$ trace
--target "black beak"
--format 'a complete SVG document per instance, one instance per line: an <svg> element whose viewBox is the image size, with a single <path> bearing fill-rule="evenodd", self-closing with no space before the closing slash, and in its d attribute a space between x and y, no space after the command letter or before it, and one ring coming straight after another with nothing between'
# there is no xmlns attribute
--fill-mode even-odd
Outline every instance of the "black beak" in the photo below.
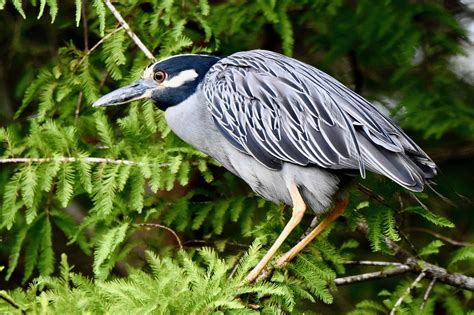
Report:
<svg viewBox="0 0 474 315"><path fill-rule="evenodd" d="M152 80L140 80L132 84L118 89L107 94L103 96L99 99L93 104L94 107L105 106L111 106L123 104L133 101L146 98L151 98L153 90L158 88L157 84Z"/></svg>

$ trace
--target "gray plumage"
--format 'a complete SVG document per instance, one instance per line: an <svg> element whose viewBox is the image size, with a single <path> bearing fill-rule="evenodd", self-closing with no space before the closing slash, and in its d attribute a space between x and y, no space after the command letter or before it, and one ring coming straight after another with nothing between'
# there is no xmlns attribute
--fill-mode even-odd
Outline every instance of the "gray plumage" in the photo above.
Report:
<svg viewBox="0 0 474 315"><path fill-rule="evenodd" d="M220 60L208 71L202 87L206 98L206 102L215 124L224 137L238 150L250 155L268 168L277 171L282 169L287 163L308 167L316 166L325 169L358 169L364 178L366 169L386 176L411 191L422 191L426 180L436 175L436 165L394 122L382 114L366 100L324 72L294 59L269 51L255 50L244 52L240 52Z"/></svg>
<svg viewBox="0 0 474 315"><path fill-rule="evenodd" d="M177 106L169 107L165 112L165 119L172 130L184 141L219 161L224 167L242 179L258 194L268 200L278 203L282 203L292 206L292 200L287 187L293 184L297 184L303 196L309 207L316 213L324 212L330 204L333 196L338 191L339 177L319 167L306 167L291 163L283 163L281 170L273 170L264 166L251 155L242 152L229 142L214 122L211 114L208 109L206 98L203 91L199 91Z"/></svg>
<svg viewBox="0 0 474 315"><path fill-rule="evenodd" d="M328 208L341 183L341 175L357 169L364 178L366 169L384 175L411 191L421 191L427 181L436 174L436 165L394 122L382 114L363 98L320 70L294 59L270 51L254 50L234 54L224 59L203 55L178 55L159 61L145 70L142 80L112 92L98 100L93 106L117 105L143 98L151 98L156 105L165 111L165 117L171 129L187 143L215 158L226 168L247 182L254 191L267 199L292 205L289 187L296 184L306 203L316 212L321 212Z"/></svg>

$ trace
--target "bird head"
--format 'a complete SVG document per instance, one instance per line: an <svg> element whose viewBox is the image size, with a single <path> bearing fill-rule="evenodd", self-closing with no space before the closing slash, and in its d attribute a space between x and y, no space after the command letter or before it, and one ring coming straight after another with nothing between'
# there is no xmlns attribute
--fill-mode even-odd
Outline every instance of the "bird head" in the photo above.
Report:
<svg viewBox="0 0 474 315"><path fill-rule="evenodd" d="M206 55L177 55L159 61L147 67L144 71L141 79L127 86L122 87L103 96L93 104L93 107L118 105L141 99L151 99L157 107L163 110L169 107L179 104L195 92L199 84L204 78L209 69L220 59L218 57Z"/></svg>

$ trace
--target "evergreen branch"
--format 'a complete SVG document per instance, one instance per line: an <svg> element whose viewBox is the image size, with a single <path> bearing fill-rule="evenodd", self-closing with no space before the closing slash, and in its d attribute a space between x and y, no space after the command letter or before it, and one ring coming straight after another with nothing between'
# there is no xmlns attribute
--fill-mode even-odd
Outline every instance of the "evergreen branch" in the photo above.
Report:
<svg viewBox="0 0 474 315"><path fill-rule="evenodd" d="M105 3L117 20L127 32L130 37L149 59L153 61L157 61L156 60L153 55L150 51L143 43L138 37L131 29L127 22L125 21L121 15L109 0L104 0Z"/></svg>
<svg viewBox="0 0 474 315"><path fill-rule="evenodd" d="M410 267L401 263L398 267L391 269L384 270L375 272L367 273L351 276L341 278L337 278L334 280L336 285L343 285L360 282L375 279L380 279L406 273L410 271Z"/></svg>
<svg viewBox="0 0 474 315"><path fill-rule="evenodd" d="M434 286L437 280L436 278L433 278L426 290L426 291L423 297L423 301L420 307L420 309L421 311L424 307Z"/></svg>
<svg viewBox="0 0 474 315"><path fill-rule="evenodd" d="M403 264L409 267L410 272L417 273L424 272L426 277L430 279L436 278L439 281L449 285L472 291L474 291L474 277L467 276L462 274L450 272L444 268L438 266L417 258L401 247L395 242L385 237L385 241L388 247L394 252L394 256L398 258ZM368 227L366 223L358 223L356 230L367 236L368 231Z"/></svg>
<svg viewBox="0 0 474 315"><path fill-rule="evenodd" d="M173 234L173 235L177 241L178 245L180 249L183 249L183 246L181 241L179 237L176 232L172 229L166 226L160 224L154 223L141 223L140 226L148 227L152 227L164 229L168 231Z"/></svg>
<svg viewBox="0 0 474 315"><path fill-rule="evenodd" d="M1 291L0 292L0 298L9 304L13 307L21 311L21 314L26 314L26 311L19 306L7 293L7 292L3 290Z"/></svg>
<svg viewBox="0 0 474 315"><path fill-rule="evenodd" d="M100 39L91 49L87 49L85 54L84 55L77 64L75 68L76 69L80 68L79 67L90 54L96 49L106 40L116 33L124 28L123 26L120 26L115 29Z"/></svg>
<svg viewBox="0 0 474 315"><path fill-rule="evenodd" d="M392 309L390 313L390 315L395 315L395 312L397 308L401 305L405 297L409 295L411 291L426 275L427 274L423 271L421 271L421 272L417 277L412 283L400 297L396 302Z"/></svg>
<svg viewBox="0 0 474 315"><path fill-rule="evenodd" d="M57 156L59 157L41 158L12 158L0 159L0 164L19 163L46 163L56 161L70 163L72 163L80 161L84 161L90 163L96 163L100 164L100 163L120 165L142 166L144 163L128 160L119 159L117 160L108 158L90 157L85 157L81 158L77 157L71 157ZM159 166L169 166L169 163L163 163Z"/></svg>

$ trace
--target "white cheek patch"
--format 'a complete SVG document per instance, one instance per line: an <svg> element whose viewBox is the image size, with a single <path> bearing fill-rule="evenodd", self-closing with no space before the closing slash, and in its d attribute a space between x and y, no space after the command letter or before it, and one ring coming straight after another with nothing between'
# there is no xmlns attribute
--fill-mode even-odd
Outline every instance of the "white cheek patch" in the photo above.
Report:
<svg viewBox="0 0 474 315"><path fill-rule="evenodd" d="M198 73L193 69L189 70L186 70L181 72L177 75L173 77L170 79L165 80L161 85L165 87L175 88L181 86L185 83L189 81L191 81L198 77Z"/></svg>
<svg viewBox="0 0 474 315"><path fill-rule="evenodd" d="M153 73L154 75L153 69L156 63L152 64L144 70L142 77L142 79L153 79Z"/></svg>

